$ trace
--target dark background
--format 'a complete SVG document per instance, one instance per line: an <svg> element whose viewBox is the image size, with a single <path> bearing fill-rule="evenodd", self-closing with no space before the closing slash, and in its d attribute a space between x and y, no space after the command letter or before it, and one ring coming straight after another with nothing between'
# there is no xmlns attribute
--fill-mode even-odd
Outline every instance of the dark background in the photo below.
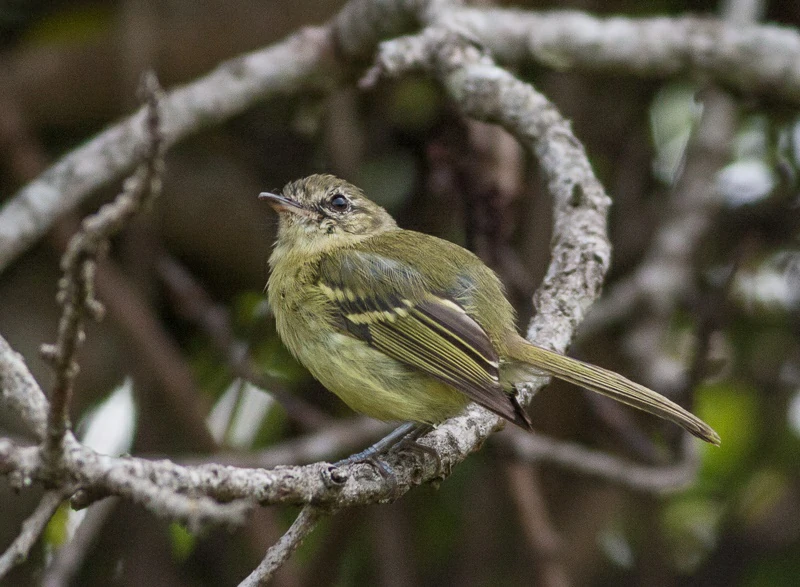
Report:
<svg viewBox="0 0 800 587"><path fill-rule="evenodd" d="M633 584L796 585L800 572L800 348L798 344L798 241L796 113L768 99L737 96L736 126L727 164L749 186L766 176L772 183L742 203L732 189L710 215L710 224L688 261L690 282L665 311L644 307L579 338L571 353L627 374L685 402L721 433L722 449L701 446L699 478L691 489L663 498L544 465L516 465L490 442L437 488L419 487L396 503L348 511L323 522L275 580L276 584L491 585L561 584L542 570L549 555L575 585ZM162 273L165 258L189 271L215 301L230 310L237 336L248 341L267 372L324 413L349 418L350 412L306 375L280 347L261 301L276 219L255 196L313 172L334 172L360 185L394 214L402 226L429 232L474 248L500 273L519 312L521 330L532 312L531 297L548 261L550 205L533 160L513 153L497 163L474 137L476 130L455 111L435 82L407 77L364 92L346 88L331 95L300 95L275 99L177 145L168 152L164 192L153 208L113 243L111 257L123 281L106 289L118 310L87 330L72 419L91 429L90 413L130 376L136 410L118 417L135 425L133 444L125 450L139 454L197 455L212 449L196 426L228 389L233 377L203 329L183 314ZM303 25L325 22L342 4L332 0L293 2L244 0L68 2L0 1L0 202L7 199L48 164L137 107L135 89L142 69L154 67L165 89L188 82L226 59L273 42ZM607 290L641 264L679 189L681 146L697 127L699 104L710 88L696 82L557 72L531 63L514 71L553 100L572 125L614 202L609 225L615 254ZM294 510L260 510L246 529L194 537L127 504L118 505L99 531L74 584L84 585L229 585L246 576L294 517ZM59 311L55 301L60 251L79 218L116 194L118 184L97 194L0 275L0 330L47 390L52 375L38 355L39 344L54 341ZM531 411L537 431L647 463L668 464L676 446L675 430L557 383L535 398ZM718 14L717 2L611 1L515 2L529 9L573 8L597 14L649 15ZM240 450L265 447L306 432L274 404L244 442L224 441ZM39 495L32 491L14 494L0 478L0 546L6 548ZM45 560L65 537L67 510L54 519L31 561L13 572L8 584L37 583ZM532 548L519 491L531 491L539 503L541 548ZM765 21L800 25L800 4L786 0L768 2ZM658 339L640 336L648 316L659 322ZM0 414L0 433L24 434L19 425ZM509 190L492 183L498 168L513 175ZM190 395L176 396L163 385L164 368L176 384ZM161 338L135 327L153 321ZM153 353L166 361L156 368Z"/></svg>

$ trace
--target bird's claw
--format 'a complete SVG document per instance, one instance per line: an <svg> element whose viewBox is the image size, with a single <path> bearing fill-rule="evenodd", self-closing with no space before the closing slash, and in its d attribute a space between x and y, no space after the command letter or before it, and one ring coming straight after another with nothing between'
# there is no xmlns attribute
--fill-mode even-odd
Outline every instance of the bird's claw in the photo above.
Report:
<svg viewBox="0 0 800 587"><path fill-rule="evenodd" d="M387 495L391 498L398 498L398 482L395 470L381 457L392 452L409 451L418 454L428 455L436 461L436 476L440 476L442 471L442 462L437 452L430 447L421 444L416 441L429 432L432 427L428 425L413 425L405 424L380 441L361 452L334 463L331 467L337 468L355 464L370 464L388 485Z"/></svg>

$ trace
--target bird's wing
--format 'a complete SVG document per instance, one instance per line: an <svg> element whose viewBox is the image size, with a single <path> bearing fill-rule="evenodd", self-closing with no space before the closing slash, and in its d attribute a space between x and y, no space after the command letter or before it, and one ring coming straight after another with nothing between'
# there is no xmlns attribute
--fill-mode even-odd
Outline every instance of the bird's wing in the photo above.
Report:
<svg viewBox="0 0 800 587"><path fill-rule="evenodd" d="M353 250L324 259L320 264L317 285L330 302L342 330L397 360L422 371L462 392L474 401L503 417L527 429L531 428L530 420L513 395L504 392L499 379L499 358L489 337L480 325L453 299L425 290L422 274L403 262L374 253Z"/></svg>

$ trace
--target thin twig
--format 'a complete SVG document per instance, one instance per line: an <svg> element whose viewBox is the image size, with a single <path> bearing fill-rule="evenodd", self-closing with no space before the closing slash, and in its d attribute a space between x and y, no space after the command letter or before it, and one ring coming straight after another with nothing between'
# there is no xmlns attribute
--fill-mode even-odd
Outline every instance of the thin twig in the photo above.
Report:
<svg viewBox="0 0 800 587"><path fill-rule="evenodd" d="M41 582L42 587L67 587L74 583L74 578L81 568L85 559L94 545L100 533L119 503L119 499L112 498L96 504L89 508L84 518L69 541L57 549L51 562L48 566Z"/></svg>
<svg viewBox="0 0 800 587"><path fill-rule="evenodd" d="M574 473L578 473L620 485L634 491L662 494L668 494L683 491L694 483L699 465L699 459L695 445L690 435L684 434L683 459L674 465L662 466L650 466L638 464L600 451L586 448L576 443L555 440L533 433L526 434L513 432L509 434L497 435L494 440L502 444L503 449L508 449L516 458L531 462L538 462L556 465Z"/></svg>
<svg viewBox="0 0 800 587"><path fill-rule="evenodd" d="M109 257L98 260L94 285L97 296L107 309L107 314L132 342L138 358L142 360L146 369L154 374L161 384L157 391L170 403L179 429L185 429L197 450L210 452L217 448L204 420L210 407L198 390L191 370L172 339L158 320L152 307L146 303L127 275ZM39 175L47 166L47 153L30 126L20 103L4 96L0 89L0 150L5 149L11 162L11 169L19 183L27 182ZM57 222L49 240L61 255L65 252L72 236L80 229L80 217L75 212L67 214ZM144 386L146 392L152 387Z"/></svg>
<svg viewBox="0 0 800 587"><path fill-rule="evenodd" d="M271 577L299 546L305 538L314 528L323 515L323 511L316 507L307 504L302 510L291 526L278 542L269 549L265 557L256 569L240 583L240 587L251 587L267 585Z"/></svg>
<svg viewBox="0 0 800 587"><path fill-rule="evenodd" d="M51 457L57 462L65 432L70 429L69 412L74 380L78 372L76 355L85 338L84 318L87 313L98 320L102 314L102 307L95 297L94 284L97 257L103 253L111 236L123 228L127 222L145 203L159 192L163 165L162 153L163 141L160 129L159 98L160 88L154 74L150 73L143 78L143 90L148 107L146 125L149 141L143 156L144 162L134 175L127 180L123 191L113 202L102 207L96 214L85 219L79 232L73 237L62 259L61 266L64 274L59 284L58 302L63 306L56 344L42 346L42 353L52 364L57 377L50 399L46 444Z"/></svg>
<svg viewBox="0 0 800 587"><path fill-rule="evenodd" d="M23 523L20 533L9 547L0 557L0 581L13 567L26 561L32 547L38 540L50 520L60 505L69 494L69 489L63 488L45 493L36 509Z"/></svg>
<svg viewBox="0 0 800 587"><path fill-rule="evenodd" d="M538 478L536 470L530 463L506 463L503 467L511 494L518 511L518 519L534 557L533 566L536 570L537 584L546 587L568 587L571 583L565 568L562 551L563 545L560 537L554 528L547 511L547 507Z"/></svg>
<svg viewBox="0 0 800 587"><path fill-rule="evenodd" d="M64 308L57 344L48 348L46 353L56 366L57 378L51 409L47 411L47 402L21 359L0 338L0 358L2 362L2 399L20 414L41 437L45 437L42 423L48 418L48 433L43 449L46 461L35 447L16 447L5 439L0 445L0 470L11 475L12 484L22 487L36 478L47 484L57 486L79 480L80 495L92 495L94 500L109 494L121 495L145 506L157 515L170 519L180 519L195 528L214 523L241 524L252 503L246 500L222 505L205 496L180 494L160 487L145 476L132 476L124 468L106 469L107 477L102 483L87 481L84 468L103 463L103 457L79 445L70 434L67 417L72 383L76 372L75 355L82 341L83 315L88 312L98 313L100 307L94 298L93 285L97 256L104 252L109 238L126 225L130 218L158 193L163 165L159 110L160 90L154 75L145 76L143 92L148 103L146 133L150 140L143 154L144 163L126 183L125 188L115 201L84 221L81 229L70 242L62 263L65 273L59 296Z"/></svg>

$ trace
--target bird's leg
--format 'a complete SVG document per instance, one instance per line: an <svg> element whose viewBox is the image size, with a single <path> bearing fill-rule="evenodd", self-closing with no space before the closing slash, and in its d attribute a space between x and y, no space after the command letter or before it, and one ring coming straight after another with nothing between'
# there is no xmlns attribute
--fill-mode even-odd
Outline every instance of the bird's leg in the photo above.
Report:
<svg viewBox="0 0 800 587"><path fill-rule="evenodd" d="M419 425L413 422L408 422L401 425L384 437L366 449L360 452L334 463L334 467L339 467L353 464L369 462L374 464L374 460L380 455L386 453L390 449L401 441L407 436L413 433Z"/></svg>
<svg viewBox="0 0 800 587"><path fill-rule="evenodd" d="M429 432L433 427L429 425L410 422L400 425L400 426L371 446L360 452L337 462L333 464L335 468L360 463L368 463L374 466L384 479L395 483L395 474L392 468L380 457L395 447L399 450L409 449L431 455L437 461L437 472L441 465L439 457L435 450L416 443L417 439Z"/></svg>

